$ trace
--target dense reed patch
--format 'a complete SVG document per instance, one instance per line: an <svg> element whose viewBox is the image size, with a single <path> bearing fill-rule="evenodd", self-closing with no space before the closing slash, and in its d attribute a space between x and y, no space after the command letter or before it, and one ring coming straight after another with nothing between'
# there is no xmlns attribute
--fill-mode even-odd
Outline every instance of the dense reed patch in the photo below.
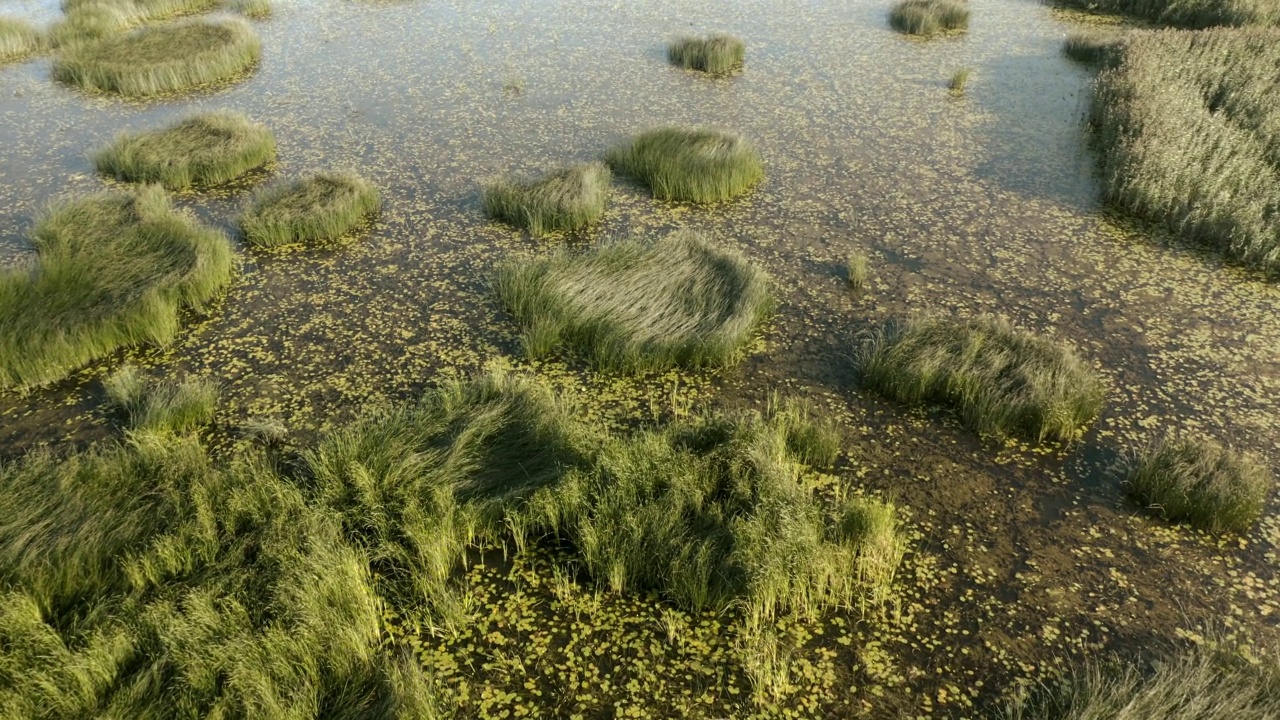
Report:
<svg viewBox="0 0 1280 720"><path fill-rule="evenodd" d="M352 173L322 172L306 177L270 186L255 193L248 207L237 221L247 240L256 247L269 249L298 244L314 244L334 241L351 232L380 210L381 202L377 188L367 181Z"/></svg>
<svg viewBox="0 0 1280 720"><path fill-rule="evenodd" d="M603 215L610 193L611 172L603 163L596 162L568 166L533 180L502 178L486 184L483 191L483 206L490 217L528 230L536 237L550 232L578 230L599 220Z"/></svg>
<svg viewBox="0 0 1280 720"><path fill-rule="evenodd" d="M149 378L136 366L124 365L103 382L107 401L125 414L131 428L162 432L186 432L211 423L217 408L219 389L215 382L193 378L159 381Z"/></svg>
<svg viewBox="0 0 1280 720"><path fill-rule="evenodd" d="M1086 63L1093 63L1102 62L1111 53L1115 52L1120 42L1121 34L1113 30L1091 29L1073 31L1068 34L1063 46L1063 53L1071 59Z"/></svg>
<svg viewBox="0 0 1280 720"><path fill-rule="evenodd" d="M40 31L25 21L17 18L0 17L0 64L23 59L32 55L39 51L44 46L44 39Z"/></svg>
<svg viewBox="0 0 1280 720"><path fill-rule="evenodd" d="M568 550L601 589L654 592L682 608L732 608L729 621L748 644L775 620L882 599L904 550L893 506L870 499L821 496L787 449L786 430L767 414L710 415L624 437L602 433L541 385L499 374L468 382L449 382L413 404L371 414L336 432L294 462L276 464L254 450L219 468L194 439L135 431L125 445L58 458L42 451L0 468L0 583L0 713L17 717L71 717L107 707L114 716L168 718L191 716L445 718L431 680L406 651L469 619L463 589L452 580L469 547L546 542Z"/></svg>
<svg viewBox="0 0 1280 720"><path fill-rule="evenodd" d="M667 52L669 62L686 69L692 69L715 74L721 74L730 72L741 67L745 56L745 46L742 40L734 36L725 34L715 34L705 37L681 37L668 44Z"/></svg>
<svg viewBox="0 0 1280 720"><path fill-rule="evenodd" d="M614 170L633 177L647 185L658 199L710 203L727 201L747 191L764 178L763 163L758 153L746 139L735 133L705 129L662 128L644 132L613 148L607 153L606 160Z"/></svg>
<svg viewBox="0 0 1280 720"><path fill-rule="evenodd" d="M1089 663L1059 682L1039 688L1028 697L1013 704L1000 716L1001 720L1265 720L1280 717L1280 657L1273 651L1260 651L1218 641L1212 640L1161 659L1149 665L1112 659Z"/></svg>
<svg viewBox="0 0 1280 720"><path fill-rule="evenodd" d="M771 310L773 302L767 276L738 253L716 248L696 233L677 232L651 245L635 241L610 244L581 255L561 254L545 259L523 259L506 262L498 268L494 283L495 295L521 326L524 349L532 357L541 357L559 348L575 350L600 369L639 371L681 367L717 366L735 363L743 356L747 342Z"/></svg>
<svg viewBox="0 0 1280 720"><path fill-rule="evenodd" d="M123 34L110 34L93 41L72 43L63 47L53 62L54 79L92 91L110 92L128 96L146 96L179 91L225 80L243 74L257 62L261 49L259 39L247 22L241 19L224 18L215 20L188 20L165 25L148 25Z"/></svg>
<svg viewBox="0 0 1280 720"><path fill-rule="evenodd" d="M193 116L165 129L119 135L112 144L93 157L98 171L126 181L159 183L170 189L184 189L194 185L210 186L229 181L273 160L276 152L274 137L269 129L237 113L218 111Z"/></svg>
<svg viewBox="0 0 1280 720"><path fill-rule="evenodd" d="M166 344L178 333L180 308L204 308L230 280L233 258L226 236L174 211L162 189L149 185L133 192L107 192L64 203L45 213L31 233L38 253L38 264L0 274L0 389L31 388L58 380L90 361L123 347L145 342Z"/></svg>
<svg viewBox="0 0 1280 720"><path fill-rule="evenodd" d="M1280 76L1274 70L1280 63L1280 30L1216 30L1198 31L1131 32L1095 84L1094 115L1101 152L1102 178L1108 201L1135 214L1163 224L1185 238L1214 245L1235 259L1273 274L1280 271L1280 129Z"/></svg>
<svg viewBox="0 0 1280 720"><path fill-rule="evenodd" d="M934 402L955 408L966 426L982 434L1024 436L1034 440L1070 440L1099 415L1105 393L1102 378L1071 350L1051 339L1012 327L1007 321L990 316L966 320L935 318L890 323L866 336L855 358L862 385L904 403Z"/></svg>
<svg viewBox="0 0 1280 720"><path fill-rule="evenodd" d="M1130 496L1153 512L1171 521L1184 521L1197 528L1214 533L1246 532L1261 515L1274 482L1269 470L1255 458L1206 439L1168 436L1128 458L1121 467L1124 485Z"/></svg>
<svg viewBox="0 0 1280 720"><path fill-rule="evenodd" d="M945 33L955 33L967 30L969 22L970 11L966 0L902 0L891 9L889 17L890 26L901 33L929 37Z"/></svg>
<svg viewBox="0 0 1280 720"><path fill-rule="evenodd" d="M1188 29L1201 29L1222 26L1280 26L1280 4L1272 0L1180 0L1173 2L1166 0L1055 0L1055 4L1095 13L1116 14L1132 16L1157 25Z"/></svg>

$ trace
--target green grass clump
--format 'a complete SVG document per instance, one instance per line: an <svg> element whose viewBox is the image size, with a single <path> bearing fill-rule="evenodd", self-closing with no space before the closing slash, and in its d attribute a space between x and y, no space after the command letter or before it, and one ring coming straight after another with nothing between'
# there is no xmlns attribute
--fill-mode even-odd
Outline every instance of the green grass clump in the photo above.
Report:
<svg viewBox="0 0 1280 720"><path fill-rule="evenodd" d="M860 292L865 288L870 276L869 258L865 254L859 253L851 253L846 260L846 279L849 286L855 291Z"/></svg>
<svg viewBox="0 0 1280 720"><path fill-rule="evenodd" d="M1274 651L1261 651L1213 640L1159 659L1149 666L1115 658L1090 662L1059 682L1041 687L1014 702L999 716L1001 720L1267 720L1280 717L1280 656Z"/></svg>
<svg viewBox="0 0 1280 720"><path fill-rule="evenodd" d="M17 18L0 17L0 64L18 60L31 56L40 50L44 44L44 39L41 33L27 22Z"/></svg>
<svg viewBox="0 0 1280 720"><path fill-rule="evenodd" d="M963 68L953 73L948 85L949 89L958 94L963 94L966 88L972 71L968 68Z"/></svg>
<svg viewBox="0 0 1280 720"><path fill-rule="evenodd" d="M1280 88L1275 69L1280 63L1280 30L1219 30L1131 32L1095 83L1094 110L1104 189L1109 203L1166 226L1186 239L1213 245L1238 261L1275 275L1280 268L1280 107L1275 100Z"/></svg>
<svg viewBox="0 0 1280 720"><path fill-rule="evenodd" d="M43 450L0 468L0 716L54 718L93 716L171 718L218 716L276 719L314 717L445 718L433 681L402 648L405 629L432 643L470 619L456 574L471 550L543 542L565 549L599 587L620 592L654 592L680 608L729 610L729 621L748 641L765 635L779 620L872 601L891 581L904 547L892 505L863 498L832 500L789 452L784 427L759 414L710 415L626 436L607 434L541 384L495 374L471 382L449 381L414 404L375 412L335 432L293 462L275 463L270 455L249 449L221 468L192 437L135 431L123 445L58 458Z"/></svg>
<svg viewBox="0 0 1280 720"><path fill-rule="evenodd" d="M223 5L226 9L240 14L251 19L264 19L272 16L272 7L269 0L226 0Z"/></svg>
<svg viewBox="0 0 1280 720"><path fill-rule="evenodd" d="M1001 436L1018 434L1038 441L1072 439L1100 413L1105 392L1102 378L1071 350L1053 340L1013 328L1007 321L990 316L967 320L920 319L890 324L872 333L861 345L856 361L862 385L904 403L935 402L956 408L964 425L980 433Z"/></svg>
<svg viewBox="0 0 1280 720"><path fill-rule="evenodd" d="M181 16L201 13L216 9L221 0L63 0L61 6L65 13L71 15L92 6L106 6L113 7L142 21L152 22Z"/></svg>
<svg viewBox="0 0 1280 720"><path fill-rule="evenodd" d="M202 310L230 281L233 256L226 236L174 211L166 194L157 186L147 186L133 192L107 192L60 204L40 218L31 236L39 257L38 265L0 273L0 389L27 389L59 380L87 362L127 346L149 342L163 345L173 339L179 329L178 310L188 307Z"/></svg>
<svg viewBox="0 0 1280 720"><path fill-rule="evenodd" d="M511 261L499 266L493 287L499 300L522 327L525 352L539 358L561 346L577 350L594 365L603 369L640 371L682 367L720 366L735 363L743 356L746 343L771 310L773 303L767 276L738 253L717 249L696 233L677 232L656 243L626 242L604 246L584 255L561 254L547 259Z"/></svg>
<svg viewBox="0 0 1280 720"><path fill-rule="evenodd" d="M259 39L247 22L241 19L223 18L216 20L190 20L164 25L150 25L122 34L111 34L92 41L74 43L64 46L53 62L53 73L56 80L89 90L131 96L147 96L184 90L229 79L245 72L257 62L261 49Z"/></svg>
<svg viewBox="0 0 1280 720"><path fill-rule="evenodd" d="M80 43L90 42L120 33L139 24L145 20L131 3L94 2L79 4L67 12L65 17L51 25L48 32L50 43L56 48L64 48Z"/></svg>
<svg viewBox="0 0 1280 720"><path fill-rule="evenodd" d="M376 187L353 173L320 172L313 175L268 187L256 192L248 207L237 221L247 240L256 247L270 249L302 243L314 244L336 240L351 232L381 208L380 196Z"/></svg>
<svg viewBox="0 0 1280 720"><path fill-rule="evenodd" d="M217 384L207 380L187 379L180 381L153 381L134 365L124 365L103 382L108 402L126 414L131 428L161 432L184 432L196 429L211 422L217 407L219 392Z"/></svg>
<svg viewBox="0 0 1280 720"><path fill-rule="evenodd" d="M668 58L671 63L686 69L692 69L717 74L727 73L742 66L745 54L745 46L742 40L734 36L723 34L715 34L704 38L694 37L682 37L668 44Z"/></svg>
<svg viewBox="0 0 1280 720"><path fill-rule="evenodd" d="M902 33L929 37L943 33L962 32L968 29L970 11L966 0L902 0L891 9L889 20L891 27Z"/></svg>
<svg viewBox="0 0 1280 720"><path fill-rule="evenodd" d="M1152 511L1171 521L1185 521L1194 527L1214 533L1245 533L1261 514L1274 482L1267 468L1249 455L1232 450L1209 440L1169 436L1128 458L1122 467L1123 483L1129 495Z"/></svg>
<svg viewBox="0 0 1280 720"><path fill-rule="evenodd" d="M609 151L605 160L617 171L633 177L646 184L658 199L710 203L727 201L745 192L764 178L763 164L758 153L745 138L735 133L705 129L663 128L644 132Z"/></svg>
<svg viewBox="0 0 1280 720"><path fill-rule="evenodd" d="M157 182L172 190L184 189L194 185L210 186L229 181L273 160L276 152L274 136L264 125L253 123L238 113L220 111L196 115L166 129L121 135L109 146L93 156L98 171L124 181Z"/></svg>
<svg viewBox="0 0 1280 720"><path fill-rule="evenodd" d="M1117 49L1121 36L1119 32L1112 30L1089 29L1073 31L1068 34L1063 46L1063 53L1068 57L1079 62L1090 63L1096 63L1101 62Z"/></svg>
<svg viewBox="0 0 1280 720"><path fill-rule="evenodd" d="M529 182L505 177L484 186L483 202L486 213L493 218L528 230L536 237L550 232L578 230L599 220L603 215L610 192L611 172L603 163L595 162L566 167Z"/></svg>

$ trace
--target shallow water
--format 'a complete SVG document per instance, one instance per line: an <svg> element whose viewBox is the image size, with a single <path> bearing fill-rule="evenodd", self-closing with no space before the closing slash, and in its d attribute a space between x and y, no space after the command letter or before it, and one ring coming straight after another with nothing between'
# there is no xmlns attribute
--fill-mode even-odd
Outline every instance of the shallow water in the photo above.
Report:
<svg viewBox="0 0 1280 720"><path fill-rule="evenodd" d="M904 576L904 613L876 630L901 681L874 681L921 714L990 696L1009 678L1036 676L1061 658L1105 647L1135 647L1211 619L1272 634L1280 604L1273 567L1278 525L1270 515L1247 540L1218 543L1132 516L1104 469L1118 454L1167 427L1193 427L1275 457L1280 376L1280 289L1205 252L1172 244L1103 212L1084 123L1092 72L1059 55L1068 22L1030 0L974 0L969 34L920 43L887 30L887 3L752 1L698 8L672 2L371 2L277 2L274 18L254 24L263 39L263 63L249 78L223 87L145 103L89 96L51 82L47 57L0 69L0 267L29 260L26 232L47 202L105 187L87 157L120 131L155 127L198 109L233 108L273 127L280 149L273 177L331 168L355 168L383 189L384 211L372 231L339 250L269 256L242 248L243 269L224 303L170 348L122 353L163 373L204 373L224 383L224 430L248 416L278 416L304 437L349 417L364 404L411 397L442 373L472 373L493 362L529 367L585 396L599 421L624 425L694 403L760 404L774 388L809 395L850 423L844 474L899 497L912 513L919 548ZM530 365L519 360L514 330L488 297L484 278L497 260L512 252L547 252L564 241L535 241L483 219L477 185L486 176L591 159L631 132L656 124L707 124L737 129L755 141L766 161L767 181L746 199L713 210L655 202L637 187L620 182L602 226L567 241L573 247L634 233L650 237L679 226L704 229L749 254L776 278L784 300L756 355L738 368L707 374L626 379L595 375L576 362ZM924 313L998 313L1069 339L1102 367L1113 385L1104 417L1079 446L1046 453L980 443L939 413L904 410L855 391L848 362L858 331L888 317ZM0 396L0 457L57 438L78 442L111 435L117 422L99 407L97 378L122 360L117 356L46 392ZM748 41L747 69L731 78L709 78L666 66L663 41L678 32L731 31ZM179 204L229 230L246 188L179 197ZM840 268L851 250L869 254L874 276L864 296L849 295ZM51 2L0 2L0 11L46 20L57 16ZM953 71L974 69L964 97L946 90Z"/></svg>

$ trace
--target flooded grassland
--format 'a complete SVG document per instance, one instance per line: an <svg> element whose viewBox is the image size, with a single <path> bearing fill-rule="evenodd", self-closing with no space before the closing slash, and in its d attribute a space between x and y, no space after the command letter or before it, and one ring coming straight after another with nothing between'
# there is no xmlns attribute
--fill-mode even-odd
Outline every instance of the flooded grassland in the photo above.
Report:
<svg viewBox="0 0 1280 720"><path fill-rule="evenodd" d="M454 634L389 625L398 641L411 644L467 716L691 716L972 716L1018 682L1038 679L1108 649L1131 654L1217 627L1274 640L1280 593L1274 568L1280 535L1274 505L1247 537L1215 539L1142 516L1126 503L1110 466L1122 454L1169 428L1193 428L1275 458L1279 388L1280 288L1201 249L1180 246L1102 210L1085 125L1091 74L1059 53L1069 21L1025 0L975 0L968 35L926 42L904 39L886 27L887 4L756 1L691 14L670 2L278 2L272 19L256 23L264 58L251 77L227 86L143 103L88 95L52 82L47 56L0 69L0 266L22 263L33 252L25 236L49 201L102 189L88 156L122 131L156 128L197 110L232 109L272 127L279 161L235 187L177 195L174 202L229 232L253 184L332 168L356 170L381 190L384 208L373 226L340 248L270 255L238 244L240 271L223 301L166 349L131 349L44 391L0 396L0 456L11 458L40 443L78 445L119 434L118 419L102 406L101 376L127 358L163 376L198 375L221 382L224 400L209 442L225 451L245 419L280 418L300 445L373 405L413 398L438 378L506 364L535 374L578 398L594 421L623 429L680 415L699 405L762 407L774 392L808 397L845 426L844 453L832 473L904 507L913 544L887 608L835 612L820 623L780 628L799 644L789 693L755 705L723 628L733 618L688 616L644 596L613 596L566 574L558 549L477 555L465 575L475 623ZM677 227L703 230L759 263L776 280L779 310L745 363L728 370L633 377L597 373L575 360L523 361L514 324L494 303L487 278L501 259L635 235L653 239ZM856 389L851 357L860 332L894 316L986 313L1064 338L1097 363L1110 384L1104 415L1077 445L1045 449L976 439L943 412L904 409ZM767 180L746 198L712 209L654 201L643 188L619 180L603 222L584 233L538 240L484 219L479 182L491 176L592 160L633 131L660 124L721 126L741 131L762 151ZM745 71L717 79L667 66L663 41L679 32L732 31L748 42ZM852 251L869 256L872 276L862 294L848 291L842 269ZM965 66L974 70L962 97L947 90L948 79ZM50 7L15 2L37 21L52 18Z"/></svg>

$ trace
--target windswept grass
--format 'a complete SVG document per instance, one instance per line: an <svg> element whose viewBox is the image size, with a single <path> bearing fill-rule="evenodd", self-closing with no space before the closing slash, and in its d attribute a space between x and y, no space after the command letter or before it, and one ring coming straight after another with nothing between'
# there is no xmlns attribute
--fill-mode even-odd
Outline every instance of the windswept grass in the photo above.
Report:
<svg viewBox="0 0 1280 720"><path fill-rule="evenodd" d="M528 181L503 177L484 186L483 201L485 210L490 217L528 230L536 237L550 232L578 230L599 220L603 215L610 192L611 172L603 163L596 162L569 166L552 172L540 178Z"/></svg>
<svg viewBox="0 0 1280 720"><path fill-rule="evenodd" d="M254 66L260 55L261 47L257 35L243 19L223 18L216 20L190 20L164 25L147 26L122 34L107 35L97 40L66 45L54 60L53 73L56 80L92 91L116 93L127 96L148 96L184 90L229 79L242 74Z"/></svg>
<svg viewBox="0 0 1280 720"><path fill-rule="evenodd" d="M668 44L668 58L671 63L686 69L692 69L715 74L727 73L741 67L745 54L745 45L741 39L728 34L714 34L704 38L694 37L682 37Z"/></svg>
<svg viewBox="0 0 1280 720"><path fill-rule="evenodd" d="M1270 720L1280 716L1280 657L1273 651L1261 652L1222 642L1208 642L1172 655L1146 667L1116 658L1090 662L1060 682L1040 688L1029 696L1014 703L1000 716L1002 720Z"/></svg>
<svg viewBox="0 0 1280 720"><path fill-rule="evenodd" d="M1063 53L1068 57L1079 62L1090 63L1100 63L1117 50L1122 35L1119 31L1102 29L1074 30L1068 34L1063 46Z"/></svg>
<svg viewBox="0 0 1280 720"><path fill-rule="evenodd" d="M63 0L61 6L65 13L70 15L92 6L109 6L148 22L171 19L176 17L201 13L216 9L222 0Z"/></svg>
<svg viewBox="0 0 1280 720"><path fill-rule="evenodd" d="M967 31L970 13L967 0L902 0L892 8L889 17L890 26L897 31L907 34L929 37L945 33L955 33Z"/></svg>
<svg viewBox="0 0 1280 720"><path fill-rule="evenodd" d="M934 402L956 408L963 423L978 433L1000 436L1021 435L1037 441L1073 439L1100 414L1105 393L1102 378L1070 349L1046 337L1013 328L1007 321L990 316L967 320L919 319L888 325L870 334L863 342L856 359L861 384L886 396L907 403Z"/></svg>
<svg viewBox="0 0 1280 720"><path fill-rule="evenodd" d="M875 601L886 593L904 549L893 506L866 498L832 499L819 494L788 449L786 429L760 413L713 415L624 437L605 434L539 384L498 374L469 382L448 382L415 404L371 414L327 438L295 462L275 465L264 454L244 454L227 467L215 467L193 438L134 432L126 445L58 459L42 451L0 469L0 583L0 713L6 717L59 718L101 714L162 719L218 715L275 719L306 717L445 718L430 678L399 648L402 629L412 627L426 641L469 619L453 576L469 548L507 542L521 548L544 539L569 551L599 587L617 592L654 592L682 609L722 609L752 651L739 658L761 683L777 677L759 659L786 649L768 636L777 621Z"/></svg>
<svg viewBox="0 0 1280 720"><path fill-rule="evenodd" d="M90 42L118 34L143 22L146 18L130 3L100 1L90 3L80 3L68 10L65 17L51 25L48 32L50 43L56 48L62 49L80 43Z"/></svg>
<svg viewBox="0 0 1280 720"><path fill-rule="evenodd" d="M166 129L119 135L112 144L95 155L94 161L99 171L125 181L160 183L170 189L184 189L193 185L209 186L229 181L273 160L276 152L274 137L267 127L252 122L242 115L224 110L192 116Z"/></svg>
<svg viewBox="0 0 1280 720"><path fill-rule="evenodd" d="M219 392L217 384L207 380L190 378L179 381L156 381L149 378L135 366L124 365L103 382L108 402L126 414L131 428L162 432L180 433L194 430L211 422L217 407Z"/></svg>
<svg viewBox="0 0 1280 720"><path fill-rule="evenodd" d="M1192 31L1131 32L1095 84L1094 115L1100 148L1102 178L1108 201L1137 215L1161 223L1187 239L1216 246L1236 260L1274 275L1280 270L1280 104L1274 100L1280 96L1280 30L1220 30Z"/></svg>
<svg viewBox="0 0 1280 720"><path fill-rule="evenodd" d="M337 240L351 232L380 210L381 202L377 188L353 173L320 172L313 175L267 187L255 193L248 207L237 221L247 240L256 247L270 249L303 243L316 244Z"/></svg>
<svg viewBox="0 0 1280 720"><path fill-rule="evenodd" d="M623 371L642 371L681 367L719 366L735 363L743 356L747 342L773 307L768 278L740 254L716 248L696 233L673 233L657 243L626 242L604 246L584 255L561 254L547 259L510 261L500 266L493 284L497 297L522 327L524 347L530 357L540 357L562 347L574 349L599 368Z"/></svg>
<svg viewBox="0 0 1280 720"><path fill-rule="evenodd" d="M42 34L34 27L25 21L17 18L0 17L0 64L23 59L36 53L44 46L44 40Z"/></svg>
<svg viewBox="0 0 1280 720"><path fill-rule="evenodd" d="M1214 533L1245 533L1261 515L1274 482L1269 470L1255 458L1205 439L1176 437L1171 435L1132 455L1122 465L1123 483L1129 495L1152 511L1169 520L1186 522L1193 526Z"/></svg>
<svg viewBox="0 0 1280 720"><path fill-rule="evenodd" d="M166 194L157 186L146 186L134 192L107 192L60 204L41 217L31 235L40 259L37 265L0 274L0 389L27 389L59 380L86 363L123 347L143 343L167 344L178 333L180 308L203 309L228 283L232 269L232 253L226 236L174 211Z"/></svg>
<svg viewBox="0 0 1280 720"><path fill-rule="evenodd" d="M735 133L705 129L662 128L642 133L609 151L605 159L614 170L632 176L647 185L658 199L710 203L727 201L745 192L764 178L763 164L758 153L745 138Z"/></svg>
<svg viewBox="0 0 1280 720"><path fill-rule="evenodd" d="M1222 26L1280 26L1280 3L1268 0L1055 0L1055 4L1066 7L1071 7L1093 13L1126 15L1142 19L1152 24L1187 29L1201 29Z"/></svg>

